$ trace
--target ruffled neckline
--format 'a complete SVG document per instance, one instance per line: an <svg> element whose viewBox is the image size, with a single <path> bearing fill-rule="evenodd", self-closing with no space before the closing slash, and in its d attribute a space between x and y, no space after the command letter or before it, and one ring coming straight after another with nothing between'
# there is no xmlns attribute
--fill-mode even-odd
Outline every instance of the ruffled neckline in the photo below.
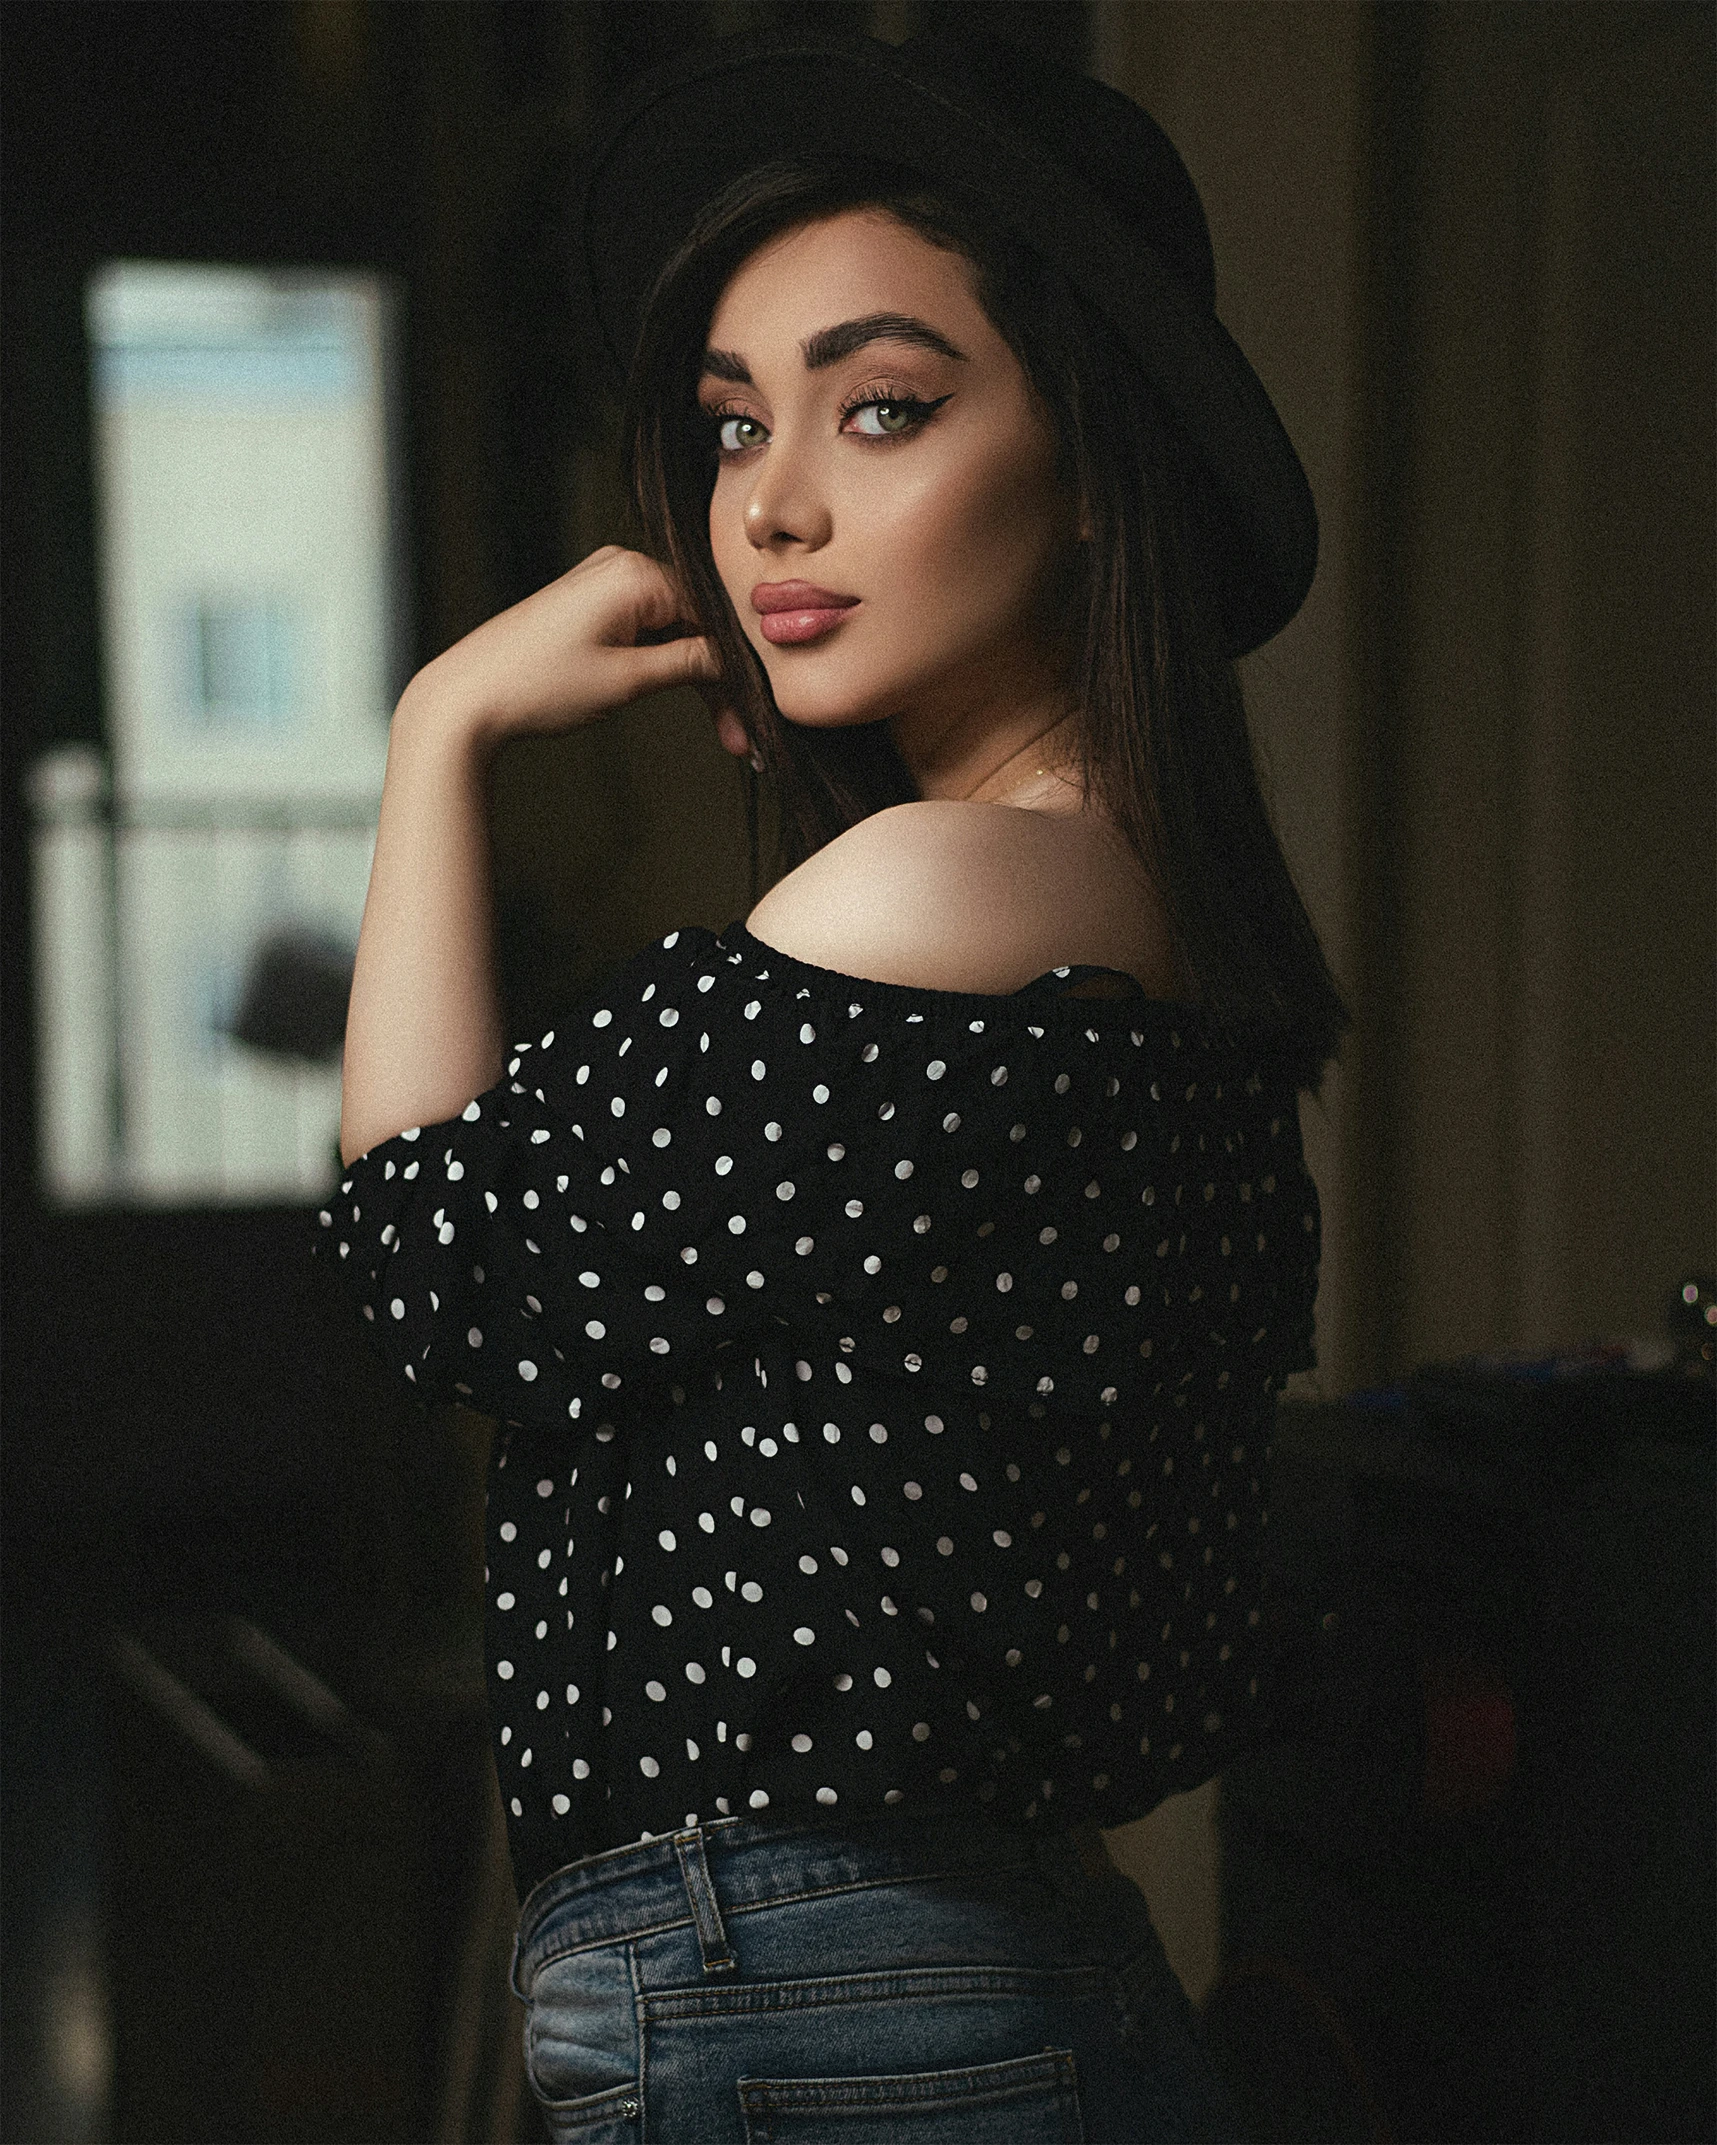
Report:
<svg viewBox="0 0 1717 2145"><path fill-rule="evenodd" d="M735 920L714 937L726 951L740 953L763 974L825 994L863 994L870 1002L907 1011L965 1012L985 1018L1012 1013L1053 1014L1093 1028L1116 1023L1128 1027L1176 1028L1206 1039L1211 1034L1200 1008L1192 1002L1154 998L1128 973L1098 964L1059 964L1010 993L967 992L864 978L815 964L775 949L749 931L743 920ZM1123 996L1071 996L1079 980L1092 976L1121 977L1131 987Z"/></svg>

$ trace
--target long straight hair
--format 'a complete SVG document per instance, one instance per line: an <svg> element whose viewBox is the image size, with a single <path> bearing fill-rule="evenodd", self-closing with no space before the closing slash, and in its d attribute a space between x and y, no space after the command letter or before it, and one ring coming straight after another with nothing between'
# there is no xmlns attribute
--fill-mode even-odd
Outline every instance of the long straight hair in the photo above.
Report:
<svg viewBox="0 0 1717 2145"><path fill-rule="evenodd" d="M759 781L774 785L782 856L788 870L874 811L921 796L885 721L828 729L786 722L716 569L708 530L715 469L714 430L696 401L708 326L722 289L743 261L772 236L845 208L876 207L972 265L982 308L1015 355L1054 427L1063 475L1083 499L1089 531L1071 595L1078 775L1158 888L1201 1009L1213 1026L1284 1058L1300 1086L1316 1088L1349 1019L1261 799L1239 676L1222 649L1210 559L1216 508L1212 487L1135 358L1060 273L996 225L980 204L889 166L846 157L785 159L757 168L711 201L658 279L644 314L623 420L628 479L647 549L669 561L723 665L723 686L762 760L762 777L746 776L754 900L759 879Z"/></svg>

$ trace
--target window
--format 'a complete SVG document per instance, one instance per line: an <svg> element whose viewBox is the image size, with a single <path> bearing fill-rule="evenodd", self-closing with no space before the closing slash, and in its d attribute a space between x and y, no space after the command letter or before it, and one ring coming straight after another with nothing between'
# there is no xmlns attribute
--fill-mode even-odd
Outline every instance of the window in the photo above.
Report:
<svg viewBox="0 0 1717 2145"><path fill-rule="evenodd" d="M323 1193L337 1168L338 1050L397 684L399 584L391 507L388 298L379 278L120 261L101 268L88 287L106 713L106 749L66 748L38 762L33 775L43 1179L56 1200L188 1204L308 1199Z"/></svg>
<svg viewBox="0 0 1717 2145"><path fill-rule="evenodd" d="M277 725L290 719L294 707L292 645L299 624L288 601L263 597L228 599L202 595L189 606L186 620L187 708L203 724L258 723Z"/></svg>

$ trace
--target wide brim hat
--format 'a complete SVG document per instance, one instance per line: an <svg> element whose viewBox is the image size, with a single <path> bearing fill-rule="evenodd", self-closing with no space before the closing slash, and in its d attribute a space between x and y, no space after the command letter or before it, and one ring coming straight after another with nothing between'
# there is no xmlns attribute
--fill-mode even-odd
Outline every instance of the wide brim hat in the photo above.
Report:
<svg viewBox="0 0 1717 2145"><path fill-rule="evenodd" d="M1221 523L1211 563L1226 652L1238 657L1267 641L1298 612L1315 575L1319 524L1306 474L1262 383L1216 315L1214 258L1203 208L1184 164L1163 130L1130 98L1041 55L987 36L926 34L896 46L853 33L812 29L724 38L695 46L624 88L586 156L574 210L575 271L609 352L623 372L630 365L650 291L707 203L743 175L782 156L844 154L892 163L980 200L1014 235L1055 266L1110 325L1138 361L1191 452L1211 477Z"/></svg>

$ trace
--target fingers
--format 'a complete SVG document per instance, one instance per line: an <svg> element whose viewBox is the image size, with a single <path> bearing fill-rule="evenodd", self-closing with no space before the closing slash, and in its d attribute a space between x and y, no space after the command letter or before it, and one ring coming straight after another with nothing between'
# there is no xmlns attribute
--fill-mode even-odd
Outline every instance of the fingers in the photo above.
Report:
<svg viewBox="0 0 1717 2145"><path fill-rule="evenodd" d="M634 695L686 685L700 686L719 677L720 663L708 639L700 635L689 635L655 645L641 645L627 652L629 669L634 672Z"/></svg>
<svg viewBox="0 0 1717 2145"><path fill-rule="evenodd" d="M742 720L729 698L725 680L701 681L695 686L712 720L718 743L733 757L752 755L754 765L760 764L752 753L751 740Z"/></svg>
<svg viewBox="0 0 1717 2145"><path fill-rule="evenodd" d="M723 749L733 756L747 755L751 750L750 739L739 717L731 708L723 707L716 712L716 732Z"/></svg>
<svg viewBox="0 0 1717 2145"><path fill-rule="evenodd" d="M624 563L635 608L634 617L636 627L658 631L684 621L692 615L684 593L669 569L646 554L616 549L616 558Z"/></svg>
<svg viewBox="0 0 1717 2145"><path fill-rule="evenodd" d="M701 635L694 635L677 644L682 652L682 675L684 682L695 685L713 680L721 674L721 663L709 639Z"/></svg>

